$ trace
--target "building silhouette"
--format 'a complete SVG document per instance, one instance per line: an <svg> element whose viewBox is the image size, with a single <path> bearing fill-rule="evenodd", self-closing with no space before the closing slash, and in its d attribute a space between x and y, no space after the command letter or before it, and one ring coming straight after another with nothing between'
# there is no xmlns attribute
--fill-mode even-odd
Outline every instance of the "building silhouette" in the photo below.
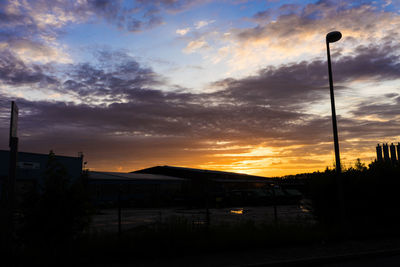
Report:
<svg viewBox="0 0 400 267"><path fill-rule="evenodd" d="M384 159L385 161L389 161L390 160L389 151L389 147L387 143L383 144L383 153Z"/></svg>
<svg viewBox="0 0 400 267"><path fill-rule="evenodd" d="M390 149L390 153L391 159L393 163L397 161L396 152L396 148L394 144L392 143L391 142Z"/></svg>
<svg viewBox="0 0 400 267"><path fill-rule="evenodd" d="M397 152L398 160L400 163L400 142L398 142L397 147Z"/></svg>
<svg viewBox="0 0 400 267"><path fill-rule="evenodd" d="M400 141L397 145L397 146L393 143L391 143L390 147L387 143L383 143L382 146L378 143L376 147L376 149L377 161L381 162L385 161L386 162L390 162L395 163L400 161Z"/></svg>
<svg viewBox="0 0 400 267"><path fill-rule="evenodd" d="M377 143L376 151L377 155L377 161L383 161L382 152L382 148L379 143L378 145Z"/></svg>

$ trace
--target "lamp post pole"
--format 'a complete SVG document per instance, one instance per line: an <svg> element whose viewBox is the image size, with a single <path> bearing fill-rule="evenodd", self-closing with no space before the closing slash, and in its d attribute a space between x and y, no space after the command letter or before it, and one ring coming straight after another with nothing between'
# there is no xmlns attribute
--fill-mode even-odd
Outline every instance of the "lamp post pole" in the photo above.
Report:
<svg viewBox="0 0 400 267"><path fill-rule="evenodd" d="M335 106L334 94L333 85L332 70L331 63L330 50L329 43L335 42L341 39L342 36L340 32L336 31L327 34L326 39L327 52L328 66L329 75L330 93L331 104L332 116L333 134L334 140L335 158L336 166L336 172L340 174L341 172L340 156L339 151L339 144L338 135L337 124Z"/></svg>
<svg viewBox="0 0 400 267"><path fill-rule="evenodd" d="M340 161L339 146L337 126L335 106L332 73L331 62L329 44L337 41L341 39L342 35L339 31L334 31L327 34L326 37L327 52L328 66L329 75L330 93L331 102L332 118L333 129L334 143L335 152L336 170L337 175L336 176L337 189L338 205L338 211L339 223L343 228L345 225L345 210L343 189L341 173L341 166Z"/></svg>

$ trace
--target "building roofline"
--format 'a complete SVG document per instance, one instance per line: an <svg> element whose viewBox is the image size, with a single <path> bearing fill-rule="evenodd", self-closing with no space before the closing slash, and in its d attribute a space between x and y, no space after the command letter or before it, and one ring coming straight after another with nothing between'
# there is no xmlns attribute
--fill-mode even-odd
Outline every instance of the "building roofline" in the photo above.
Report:
<svg viewBox="0 0 400 267"><path fill-rule="evenodd" d="M183 171L190 171L202 174L227 175L225 176L239 176L243 178L255 179L264 180L269 180L274 178L252 175L241 173L230 172L213 170L201 169L182 167L172 166L166 165L162 165L164 166L155 166L135 171L130 172L133 173L146 173L145 171L153 169L165 169Z"/></svg>
<svg viewBox="0 0 400 267"><path fill-rule="evenodd" d="M47 156L50 154L36 153L32 152L28 152L18 151L18 154L22 153L23 154L35 155L42 156ZM56 157L69 158L78 159L82 158L79 156L75 156L77 157L71 156L67 156L56 154L55 155ZM9 153L11 151L7 150L0 149L0 152L5 152Z"/></svg>

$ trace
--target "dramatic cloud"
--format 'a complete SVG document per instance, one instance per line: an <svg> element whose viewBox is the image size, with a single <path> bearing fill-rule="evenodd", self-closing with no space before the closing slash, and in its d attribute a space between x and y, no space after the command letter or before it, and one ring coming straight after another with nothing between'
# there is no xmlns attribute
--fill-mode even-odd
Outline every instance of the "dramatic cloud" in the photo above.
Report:
<svg viewBox="0 0 400 267"><path fill-rule="evenodd" d="M385 96L387 98L385 102L381 103L368 102L364 102L357 106L357 108L353 112L354 115L360 117L364 117L368 116L374 118L379 121L398 120L400 117L400 98L399 94L390 94ZM383 101L382 99L378 99L379 100Z"/></svg>
<svg viewBox="0 0 400 267"><path fill-rule="evenodd" d="M15 86L18 86L26 84L41 83L41 82L48 83L52 84L58 82L52 77L46 75L41 65L33 65L29 66L9 52L4 50L0 57L0 79L2 83Z"/></svg>
<svg viewBox="0 0 400 267"><path fill-rule="evenodd" d="M211 48L204 57L206 61L214 64L223 61L229 64L229 72L234 75L251 74L262 66L269 65L278 65L286 61L300 61L325 57L325 34L333 30L341 30L344 39L334 45L333 51L339 51L343 55L351 55L354 49L362 44L367 47L371 45L398 44L400 40L397 28L400 28L400 17L396 12L385 11L383 6L368 4L355 4L351 1L318 1L317 3L305 5L284 4L280 6L257 12L249 21L255 23L255 27L233 27L228 30L224 29L219 31L215 29L195 35L191 41L202 40L208 43Z"/></svg>
<svg viewBox="0 0 400 267"><path fill-rule="evenodd" d="M73 95L79 102L41 101L32 101L20 98L18 103L23 114L20 121L21 145L23 149L29 150L41 143L42 150L56 148L66 153L73 153L79 150L88 151L88 159L94 161L93 167L100 168L106 160L117 166L128 166L132 169L148 166L148 162L182 165L190 161L188 157L196 157L200 166L226 167L228 158L238 168L246 162L280 168L286 164L298 162L304 169L321 164L311 159L317 156L328 162L331 149L331 123L330 116L313 113L308 109L315 103L322 101L329 104L326 71L326 63L318 60L265 68L255 75L241 79L226 79L215 83L219 90L212 93L167 92L155 88L168 85L165 80L149 68L143 68L132 58L120 51L98 51L98 63L71 65L67 76L49 76L46 71L37 66L28 67L10 55L2 55L0 78L2 82L16 87L29 84L33 86L44 84L61 94ZM340 136L343 152L352 155L354 148L370 150L377 141L398 135L399 122L390 120L400 115L398 94L392 93L382 97L387 100L392 101L391 105L359 103L352 111L356 118L338 116ZM352 56L338 56L338 61L334 62L336 82L345 84L365 78L374 80L400 79L399 59L386 52L391 47L359 47ZM366 118L358 119L359 115L368 113L387 119L380 121ZM297 161L300 154L310 158L309 164ZM164 157L169 154L174 154L174 163L168 162ZM8 106L10 98L3 96L2 107ZM7 125L7 116L3 115L3 125ZM338 91L344 90L347 86L337 86ZM105 160L104 150L111 157ZM279 162L273 159L279 157Z"/></svg>
<svg viewBox="0 0 400 267"><path fill-rule="evenodd" d="M237 103L247 103L255 105L267 105L277 107L281 106L286 107L298 108L327 97L328 74L326 62L317 60L309 62L303 62L285 65L278 67L269 67L259 71L258 75L237 80L233 79L227 79L220 81L214 84L225 88L227 87L231 90L224 90L215 94L218 96L222 96ZM345 85L347 83L354 81L363 80L376 81L400 79L400 57L391 54L397 47L386 46L378 47L369 47L361 46L354 50L354 56L344 56L334 63L334 68L335 82ZM338 90L344 89L345 87L336 86Z"/></svg>

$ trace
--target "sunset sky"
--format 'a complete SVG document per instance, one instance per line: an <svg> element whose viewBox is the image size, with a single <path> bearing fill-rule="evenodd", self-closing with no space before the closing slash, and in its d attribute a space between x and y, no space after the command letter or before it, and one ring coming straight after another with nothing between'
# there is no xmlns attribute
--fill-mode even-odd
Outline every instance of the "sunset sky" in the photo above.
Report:
<svg viewBox="0 0 400 267"><path fill-rule="evenodd" d="M400 1L364 1L328 0L324 1L168 0L107 1L103 0L37 0L0 1L0 149L8 149L10 101L15 100L20 108L19 130L19 151L48 153L51 148L56 154L75 156L82 150L90 170L127 172L157 165L168 165L229 171L268 176L276 176L321 170L334 165L334 157L325 38L326 33L335 30L342 31L343 39L331 45L341 157L345 166L350 167L358 157L367 164L375 158L376 143L400 141Z"/></svg>

